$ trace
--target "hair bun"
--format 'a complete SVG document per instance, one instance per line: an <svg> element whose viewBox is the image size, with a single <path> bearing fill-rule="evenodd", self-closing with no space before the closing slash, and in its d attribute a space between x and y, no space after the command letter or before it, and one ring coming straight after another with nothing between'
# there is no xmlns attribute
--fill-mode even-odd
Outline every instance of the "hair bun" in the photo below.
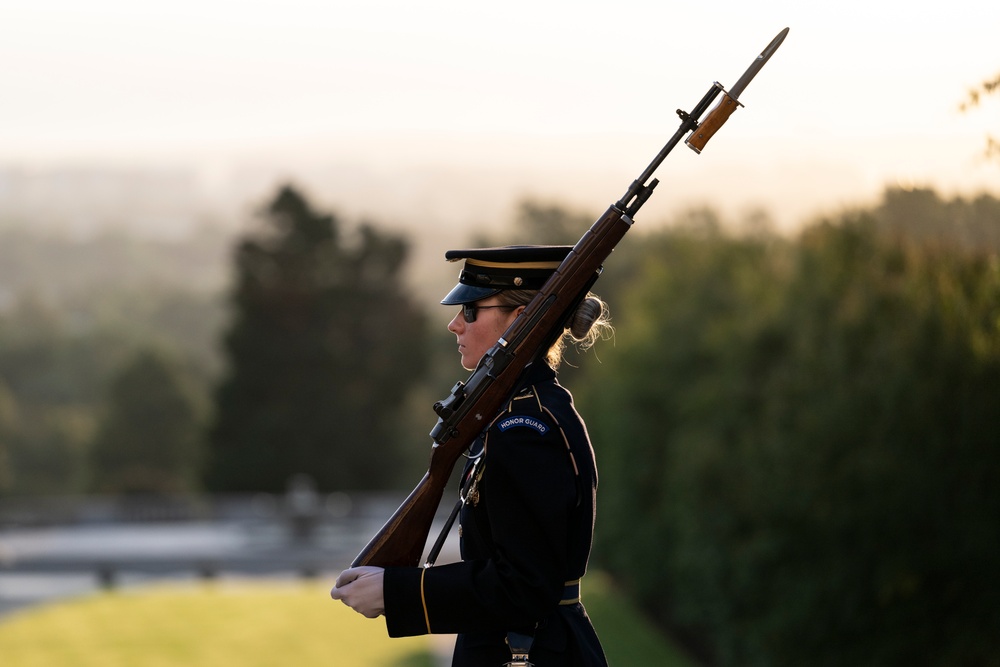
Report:
<svg viewBox="0 0 1000 667"><path fill-rule="evenodd" d="M601 316L604 312L604 303L599 299L590 295L580 304L571 319L569 330L574 339L578 340L583 340L587 338L594 324Z"/></svg>

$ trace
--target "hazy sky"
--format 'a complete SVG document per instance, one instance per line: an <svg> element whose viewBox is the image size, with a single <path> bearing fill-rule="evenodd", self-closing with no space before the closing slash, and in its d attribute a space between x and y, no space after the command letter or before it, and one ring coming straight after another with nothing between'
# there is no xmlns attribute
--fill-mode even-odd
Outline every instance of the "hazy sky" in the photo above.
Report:
<svg viewBox="0 0 1000 667"><path fill-rule="evenodd" d="M736 210L760 204L790 217L874 196L887 184L932 185L944 192L1000 191L1000 166L982 160L986 133L1000 134L1000 98L964 116L957 109L969 88L1000 72L1000 3L969 0L936 3L854 0L826 3L730 0L702 3L643 0L473 2L453 0L273 1L0 0L0 167L41 168L63 165L192 165L217 179L249 164L272 164L290 173L307 166L350 165L390 176L422 169L488 174L521 173L535 192L590 205L615 201L677 127L676 108L691 108L715 80L730 86L781 27L792 28L783 46L743 95L741 108L700 157L680 146L661 170L660 209L702 199ZM418 187L396 178L385 183L385 201L398 189Z"/></svg>

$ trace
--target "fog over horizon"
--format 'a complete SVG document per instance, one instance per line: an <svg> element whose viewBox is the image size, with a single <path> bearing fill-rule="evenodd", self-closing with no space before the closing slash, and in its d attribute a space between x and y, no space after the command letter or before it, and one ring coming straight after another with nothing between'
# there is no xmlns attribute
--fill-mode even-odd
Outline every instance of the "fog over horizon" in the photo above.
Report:
<svg viewBox="0 0 1000 667"><path fill-rule="evenodd" d="M709 206L731 221L763 209L784 232L819 216L875 202L886 187L931 187L946 198L1000 191L1000 164L982 158L987 136L997 133L997 95L963 114L959 109L969 91L1000 71L995 45L1000 6L968 0L918 10L900 0L879 3L845 0L835 10L786 0L716 4L709 22L702 7L636 0L613 3L513 0L498 8L441 0L416 5L400 0L346 3L293 0L280 4L182 0L165 5L138 5L120 0L41 0L0 5L0 86L6 93L0 113L0 228L20 224L84 235L106 227L166 236L188 233L204 224L235 230L285 182L300 186L317 208L417 233L421 247L436 252L510 220L517 202L530 197L597 216L620 196L678 127L675 109L691 109L715 80L729 87L779 29L790 27L786 41L739 99L744 103L699 157L680 144L656 173L661 183L636 220L649 229L689 208Z"/></svg>
<svg viewBox="0 0 1000 667"><path fill-rule="evenodd" d="M255 212L285 183L300 188L316 208L335 214L349 225L365 220L382 227L454 241L471 234L479 234L508 225L519 202L529 199L597 216L618 199L676 128L668 125L662 137L632 135L613 137L522 138L505 143L483 140L456 145L451 155L402 143L363 152L363 147L311 147L297 153L275 151L225 160L202 159L73 161L35 166L0 162L0 229L23 225L39 231L85 236L109 229L157 238L179 238L206 226L231 232L244 228ZM778 231L793 232L814 219L876 202L886 188L931 188L946 198L997 194L988 177L990 170L1000 171L1000 165L981 164L982 182L936 182L915 177L890 177L874 163L866 167L849 161L802 155L798 162L775 159L760 142L733 137L740 130L738 114L700 157L679 144L656 171L659 186L637 217L637 224L653 228L691 208L710 208L731 224L760 211L770 217ZM980 161L980 145L969 142L969 164ZM912 150L912 145L900 140L899 151Z"/></svg>

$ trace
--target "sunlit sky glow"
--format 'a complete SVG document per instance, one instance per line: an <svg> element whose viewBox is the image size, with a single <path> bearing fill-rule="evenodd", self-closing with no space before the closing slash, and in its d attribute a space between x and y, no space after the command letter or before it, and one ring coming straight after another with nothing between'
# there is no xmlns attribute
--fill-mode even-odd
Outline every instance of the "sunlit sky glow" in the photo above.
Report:
<svg viewBox="0 0 1000 667"><path fill-rule="evenodd" d="M309 165L350 164L389 175L416 168L523 172L536 193L591 206L615 200L678 126L674 109L692 107L715 79L729 86L780 28L790 26L789 38L741 98L745 104L702 155L673 156L664 168L662 212L673 202L709 201L736 208L761 204L789 218L877 195L886 184L933 185L945 193L998 192L1000 166L981 159L987 133L1000 134L997 99L966 115L957 111L968 89L1000 71L1000 50L995 46L1000 4L973 0L929 4L851 0L821 5L802 1L690 3L645 0L473 3L454 0L278 1L180 0L150 3L119 0L8 0L0 3L0 167L49 168L65 164L188 165L216 178L249 163L267 163L289 174ZM387 181L385 201L396 187L414 187Z"/></svg>

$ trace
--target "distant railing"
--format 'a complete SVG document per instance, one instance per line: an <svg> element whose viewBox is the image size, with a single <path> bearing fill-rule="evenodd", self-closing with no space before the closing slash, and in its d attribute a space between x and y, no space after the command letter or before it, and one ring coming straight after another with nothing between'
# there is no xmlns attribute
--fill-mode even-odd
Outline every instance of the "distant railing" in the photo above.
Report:
<svg viewBox="0 0 1000 667"><path fill-rule="evenodd" d="M318 522L367 519L374 515L388 516L403 493L352 493L336 492L324 494L293 491L283 494L163 495L85 495L0 497L0 529L43 527L108 523L205 521L241 521L290 519L297 517L312 517Z"/></svg>
<svg viewBox="0 0 1000 667"><path fill-rule="evenodd" d="M111 586L125 574L159 577L185 573L208 579L227 573L261 576L285 572L307 576L343 569L402 501L404 493L312 493L293 490L285 494L186 495L167 496L61 496L0 498L0 574L48 574L95 573L101 586ZM437 523L443 526L447 507Z"/></svg>
<svg viewBox="0 0 1000 667"><path fill-rule="evenodd" d="M317 493L295 486L286 494L175 495L171 496L45 496L0 498L0 618L16 609L82 592L81 579L86 590L114 588L158 580L194 579L211 580L223 577L332 577L345 568L402 501L405 493ZM438 563L459 558L455 530ZM444 525L449 503L444 503L434 533ZM35 592L30 597L10 593L26 587Z"/></svg>

